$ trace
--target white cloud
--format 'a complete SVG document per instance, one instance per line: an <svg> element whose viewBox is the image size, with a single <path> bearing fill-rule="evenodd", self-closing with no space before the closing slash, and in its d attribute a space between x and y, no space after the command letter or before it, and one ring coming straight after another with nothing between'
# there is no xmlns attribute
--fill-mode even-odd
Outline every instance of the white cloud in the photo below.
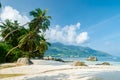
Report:
<svg viewBox="0 0 120 80"><path fill-rule="evenodd" d="M30 21L30 20L27 16L23 15L21 15L19 11L15 9L10 6L5 6L2 10L0 17L2 21L6 20L7 19L13 20L11 21L18 20L20 24L21 25L22 25Z"/></svg>
<svg viewBox="0 0 120 80"><path fill-rule="evenodd" d="M83 32L79 34L76 38L76 43L80 44L78 43L84 43L88 38L88 33L87 32Z"/></svg>
<svg viewBox="0 0 120 80"><path fill-rule="evenodd" d="M80 23L75 24L77 25L67 25L64 27L60 27L62 26L56 25L56 26L49 29L46 33L46 35L50 42L59 42L70 45L79 45L85 42L89 39L88 34L87 32L79 32L80 30Z"/></svg>

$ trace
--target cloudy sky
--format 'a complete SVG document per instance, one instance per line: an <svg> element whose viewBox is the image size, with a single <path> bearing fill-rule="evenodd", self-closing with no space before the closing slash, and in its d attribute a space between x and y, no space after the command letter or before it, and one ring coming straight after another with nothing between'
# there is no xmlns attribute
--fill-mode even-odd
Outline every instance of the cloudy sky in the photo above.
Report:
<svg viewBox="0 0 120 80"><path fill-rule="evenodd" d="M71 45L77 45L90 47L94 49L100 50L118 56L120 56L120 11L120 1L118 0L0 0L0 1L2 4L2 8L0 11L0 20L3 21L8 18L12 20L18 20L22 26L22 24L24 24L32 19L33 18L29 16L29 12L37 8L46 9L47 7L48 11L48 15L52 16L50 29L46 32L47 38L51 42L60 42L64 44Z"/></svg>

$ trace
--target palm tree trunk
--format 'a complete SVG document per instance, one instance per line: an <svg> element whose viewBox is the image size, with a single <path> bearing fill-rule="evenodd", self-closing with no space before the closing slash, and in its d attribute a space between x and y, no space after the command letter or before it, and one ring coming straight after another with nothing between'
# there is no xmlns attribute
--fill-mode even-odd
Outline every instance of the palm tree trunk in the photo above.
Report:
<svg viewBox="0 0 120 80"><path fill-rule="evenodd" d="M11 52L15 49L19 47L19 45L15 47L14 47L8 51L8 52L5 57L7 57L10 53Z"/></svg>

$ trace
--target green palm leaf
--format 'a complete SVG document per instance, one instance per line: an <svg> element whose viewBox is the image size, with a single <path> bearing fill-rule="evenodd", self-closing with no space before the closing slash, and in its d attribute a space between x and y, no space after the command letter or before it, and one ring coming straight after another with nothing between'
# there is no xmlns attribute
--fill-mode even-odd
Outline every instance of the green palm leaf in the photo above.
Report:
<svg viewBox="0 0 120 80"><path fill-rule="evenodd" d="M0 4L0 9L2 6L0 2Z"/></svg>

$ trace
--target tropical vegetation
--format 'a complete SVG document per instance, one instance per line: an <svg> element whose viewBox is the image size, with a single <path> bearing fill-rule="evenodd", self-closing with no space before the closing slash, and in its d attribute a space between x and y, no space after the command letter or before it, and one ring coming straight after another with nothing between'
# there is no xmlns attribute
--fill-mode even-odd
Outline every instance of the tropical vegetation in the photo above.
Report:
<svg viewBox="0 0 120 80"><path fill-rule="evenodd" d="M46 16L47 10L43 10L43 12L39 7L38 9L34 9L36 10L30 12L30 16L33 16L33 19L29 22L24 25L20 25L18 21L17 20L13 21L12 21L8 19L3 22L1 22L0 26L1 38L2 38L0 42L0 62L9 62L17 60L20 57L24 57L33 58L37 57L39 58L43 58L45 52L48 48L50 45L50 44L45 37L45 33L48 28L49 30L51 16L47 16L47 14ZM27 28L24 27L27 26ZM1 8L1 3L0 6Z"/></svg>

